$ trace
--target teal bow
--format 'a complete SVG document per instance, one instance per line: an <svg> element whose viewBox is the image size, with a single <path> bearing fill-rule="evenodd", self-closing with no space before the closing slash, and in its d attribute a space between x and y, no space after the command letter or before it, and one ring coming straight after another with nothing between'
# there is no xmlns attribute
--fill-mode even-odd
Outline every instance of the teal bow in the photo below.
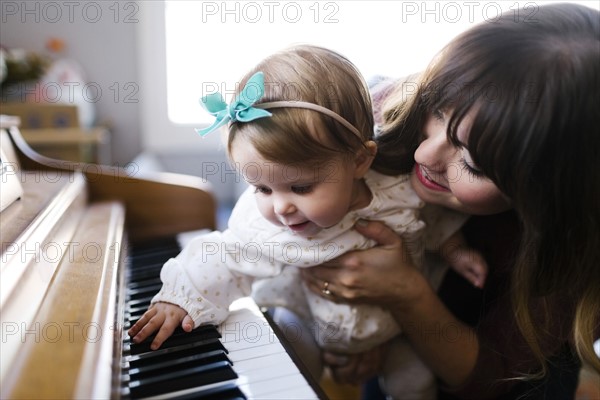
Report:
<svg viewBox="0 0 600 400"><path fill-rule="evenodd" d="M202 137L229 122L246 122L265 117L271 117L271 113L263 109L252 107L254 103L261 99L264 94L264 77L262 72L257 72L248 80L245 86L236 98L227 106L220 93L215 93L202 97L200 102L201 106L216 118L212 125L203 129L195 129Z"/></svg>

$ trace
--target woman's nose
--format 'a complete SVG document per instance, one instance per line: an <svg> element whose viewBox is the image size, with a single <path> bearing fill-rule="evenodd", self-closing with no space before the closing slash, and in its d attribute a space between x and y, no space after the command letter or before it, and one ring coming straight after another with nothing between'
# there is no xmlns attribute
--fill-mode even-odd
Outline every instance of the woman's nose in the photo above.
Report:
<svg viewBox="0 0 600 400"><path fill-rule="evenodd" d="M426 166L431 170L440 171L440 172L444 170L450 157L450 152L453 148L453 146L447 139L445 129L437 125L436 129L429 129L424 140L420 144L415 152L414 158L417 163Z"/></svg>

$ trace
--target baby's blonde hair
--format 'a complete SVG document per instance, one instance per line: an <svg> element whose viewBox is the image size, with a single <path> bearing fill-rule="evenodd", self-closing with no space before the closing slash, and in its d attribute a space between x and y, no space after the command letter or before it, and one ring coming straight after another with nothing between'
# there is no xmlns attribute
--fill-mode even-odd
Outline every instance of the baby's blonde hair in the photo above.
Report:
<svg viewBox="0 0 600 400"><path fill-rule="evenodd" d="M273 115L269 118L263 118L244 123L236 122L230 126L228 138L228 149L231 153L232 143L238 135L243 135L264 158L273 162L286 164L307 163L325 163L333 157L356 154L373 135L373 121L371 100L367 85L357 68L345 57L331 50L311 45L297 45L274 54L262 61L244 76L240 82L239 88L243 88L250 77L260 70L264 74L265 94L256 104L277 101L300 101L312 103L329 109L344 118L357 128L360 133L360 137L329 116L313 110L298 108L278 108L269 110ZM325 127L327 140L324 142L310 133L316 127Z"/></svg>

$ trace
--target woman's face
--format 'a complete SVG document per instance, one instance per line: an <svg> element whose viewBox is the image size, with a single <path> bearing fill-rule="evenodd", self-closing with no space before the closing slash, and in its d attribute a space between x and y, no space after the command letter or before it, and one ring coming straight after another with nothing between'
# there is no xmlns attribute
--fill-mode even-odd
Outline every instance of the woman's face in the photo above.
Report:
<svg viewBox="0 0 600 400"><path fill-rule="evenodd" d="M423 139L415 153L416 164L411 177L412 184L419 197L426 202L436 204L469 214L481 215L492 214L504 211L510 208L510 200L502 194L495 184L481 173L473 162L466 146L457 147L448 140L446 133L449 114L439 113L428 117L423 129ZM463 120L458 128L457 137L461 143L467 143L471 122L471 118L468 114Z"/></svg>

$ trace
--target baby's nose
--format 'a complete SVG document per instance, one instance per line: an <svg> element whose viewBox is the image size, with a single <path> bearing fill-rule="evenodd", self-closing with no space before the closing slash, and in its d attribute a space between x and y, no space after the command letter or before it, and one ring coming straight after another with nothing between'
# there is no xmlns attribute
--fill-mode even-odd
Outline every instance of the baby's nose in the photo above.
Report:
<svg viewBox="0 0 600 400"><path fill-rule="evenodd" d="M296 206L286 197L282 196L275 199L273 204L274 212L278 215L288 215L296 212Z"/></svg>

